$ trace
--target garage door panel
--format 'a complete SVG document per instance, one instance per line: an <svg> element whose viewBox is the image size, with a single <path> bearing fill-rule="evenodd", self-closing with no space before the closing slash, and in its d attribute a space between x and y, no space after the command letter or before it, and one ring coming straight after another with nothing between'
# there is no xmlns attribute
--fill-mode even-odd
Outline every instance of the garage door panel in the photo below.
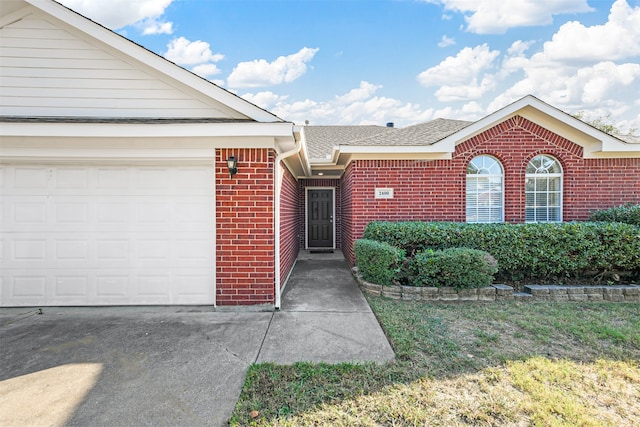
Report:
<svg viewBox="0 0 640 427"><path fill-rule="evenodd" d="M91 233L83 234L83 238L70 237L68 233L19 233L7 234L0 246L0 259L4 259L6 246L7 262L18 268L46 268L54 265L58 268L134 268L138 267L151 268L176 268L209 266L215 258L215 249L212 242L214 236L210 233L190 232L182 232L179 238L168 232L150 234L146 233L131 233L122 230L112 233Z"/></svg>
<svg viewBox="0 0 640 427"><path fill-rule="evenodd" d="M54 169L55 173L53 176L54 181L52 184L59 194L77 194L81 190L86 190L81 193L88 194L86 193L90 186L90 171L88 168L68 167L60 167Z"/></svg>
<svg viewBox="0 0 640 427"><path fill-rule="evenodd" d="M49 213L47 207L47 200L45 196L37 196L32 198L20 197L15 200L6 198L5 202L9 204L9 217L7 218L9 227L13 225L28 227L27 229L38 225L45 226L48 221Z"/></svg>
<svg viewBox="0 0 640 427"><path fill-rule="evenodd" d="M9 178L13 178L13 186L17 189L30 189L36 192L35 194L40 194L49 188L49 177L50 171L45 168L37 167L21 166L13 169L14 174Z"/></svg>
<svg viewBox="0 0 640 427"><path fill-rule="evenodd" d="M90 204L79 200L63 200L57 200L51 204L53 204L53 216L52 220L54 224L62 224L60 225L69 224L81 224L88 225L90 222Z"/></svg>
<svg viewBox="0 0 640 427"><path fill-rule="evenodd" d="M127 275L119 275L116 273L109 274L101 273L96 275L96 296L102 299L121 299L126 301L128 297L128 291L130 287L130 277Z"/></svg>
<svg viewBox="0 0 640 427"><path fill-rule="evenodd" d="M0 244L0 306L54 305L200 304L212 304L215 300L215 223L214 174L213 167L198 167L24 166L0 166L2 189Z"/></svg>
<svg viewBox="0 0 640 427"><path fill-rule="evenodd" d="M210 274L204 273L199 275L193 274L178 275L177 280L179 285L175 296L174 297L174 303L179 304L193 304L202 299L206 295L209 290L209 282Z"/></svg>
<svg viewBox="0 0 640 427"><path fill-rule="evenodd" d="M32 270L14 270L4 276L0 282L0 294L15 306L63 305L94 305L203 304L210 303L213 293L213 272L205 269L171 270L143 269L130 271L127 275L118 269L95 270L87 272L76 269L68 269L50 270L42 269L35 275Z"/></svg>

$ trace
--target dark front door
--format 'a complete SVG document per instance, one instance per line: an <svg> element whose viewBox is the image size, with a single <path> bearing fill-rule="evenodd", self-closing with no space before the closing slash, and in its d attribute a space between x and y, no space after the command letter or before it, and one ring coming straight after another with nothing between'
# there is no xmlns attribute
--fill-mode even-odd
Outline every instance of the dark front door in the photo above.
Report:
<svg viewBox="0 0 640 427"><path fill-rule="evenodd" d="M333 248L334 243L333 238L334 234L333 223L334 212L333 201L333 190L329 189L324 189L320 190L308 190L307 196L308 232L308 248Z"/></svg>

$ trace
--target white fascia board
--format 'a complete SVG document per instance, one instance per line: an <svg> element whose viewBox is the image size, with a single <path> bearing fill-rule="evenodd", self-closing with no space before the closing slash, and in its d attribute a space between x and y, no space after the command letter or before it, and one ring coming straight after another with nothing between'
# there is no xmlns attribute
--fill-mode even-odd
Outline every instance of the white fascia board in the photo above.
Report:
<svg viewBox="0 0 640 427"><path fill-rule="evenodd" d="M361 153L372 154L388 154L392 153L405 154L440 153L452 153L455 149L455 144L449 143L444 144L438 143L437 144L427 145L389 145L349 146L341 145L334 149L334 157L337 151L338 154L357 154Z"/></svg>
<svg viewBox="0 0 640 427"><path fill-rule="evenodd" d="M31 163L39 161L48 162L59 162L80 163L84 162L101 163L168 163L177 161L182 162L210 164L215 158L215 149L135 149L85 148L81 149L65 148L51 148L45 149L41 148L35 149L10 147L12 148L3 148L0 158L0 163L30 162Z"/></svg>
<svg viewBox="0 0 640 427"><path fill-rule="evenodd" d="M68 24L130 57L134 60L144 63L163 74L188 86L212 99L225 105L254 120L261 122L283 122L283 120L273 114L202 78L114 32L82 16L51 0L24 0L40 10Z"/></svg>
<svg viewBox="0 0 640 427"><path fill-rule="evenodd" d="M311 161L313 167L318 168L329 164L345 166L356 159L450 159L455 149L455 143L450 142L444 144L401 146L396 145L386 146L381 145L371 146L340 146L334 147L331 161L322 159L318 162Z"/></svg>
<svg viewBox="0 0 640 427"><path fill-rule="evenodd" d="M287 122L269 123L250 122L246 123L179 123L153 124L131 123L53 123L5 122L0 124L0 137L55 137L128 138L215 137L270 137L285 140L293 139L292 124Z"/></svg>
<svg viewBox="0 0 640 427"><path fill-rule="evenodd" d="M631 152L640 153L640 143L629 143L625 142L610 136L602 140L602 152Z"/></svg>

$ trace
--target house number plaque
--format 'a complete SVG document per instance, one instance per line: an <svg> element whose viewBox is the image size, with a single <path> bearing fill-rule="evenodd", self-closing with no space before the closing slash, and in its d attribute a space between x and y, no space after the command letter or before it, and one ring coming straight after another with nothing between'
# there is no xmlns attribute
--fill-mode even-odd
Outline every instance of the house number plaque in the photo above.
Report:
<svg viewBox="0 0 640 427"><path fill-rule="evenodd" d="M375 198L378 199L392 199L393 197L393 188L376 188L375 191Z"/></svg>

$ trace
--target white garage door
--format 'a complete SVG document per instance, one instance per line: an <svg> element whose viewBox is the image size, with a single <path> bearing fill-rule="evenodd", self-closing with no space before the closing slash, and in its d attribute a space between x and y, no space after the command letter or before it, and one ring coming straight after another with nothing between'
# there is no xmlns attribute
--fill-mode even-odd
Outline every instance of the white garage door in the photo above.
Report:
<svg viewBox="0 0 640 427"><path fill-rule="evenodd" d="M215 229L214 168L202 166L63 166L5 165L0 167L0 306L78 305L212 304L215 297Z"/></svg>

